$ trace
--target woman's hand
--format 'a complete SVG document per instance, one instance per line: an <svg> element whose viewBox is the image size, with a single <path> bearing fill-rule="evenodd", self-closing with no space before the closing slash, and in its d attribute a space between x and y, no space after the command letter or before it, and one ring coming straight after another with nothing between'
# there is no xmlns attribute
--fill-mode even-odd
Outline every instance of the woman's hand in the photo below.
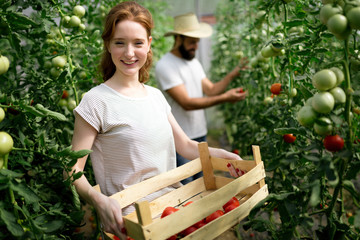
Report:
<svg viewBox="0 0 360 240"><path fill-rule="evenodd" d="M108 197L98 192L94 198L94 201L92 205L93 205L100 219L101 226L103 231L114 234L115 235L121 239L124 240L126 239L126 237L121 231L121 230L124 226L121 208L118 202L114 199Z"/></svg>

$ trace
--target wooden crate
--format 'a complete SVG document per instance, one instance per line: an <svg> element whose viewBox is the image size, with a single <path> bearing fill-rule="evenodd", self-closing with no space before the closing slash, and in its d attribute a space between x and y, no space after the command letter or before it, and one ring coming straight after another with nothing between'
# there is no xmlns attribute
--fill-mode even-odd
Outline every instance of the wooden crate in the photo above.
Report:
<svg viewBox="0 0 360 240"><path fill-rule="evenodd" d="M124 220L128 235L136 240L157 240L166 239L178 233L209 215L219 209L231 198L235 195L240 201L240 206L209 223L182 239L197 239L201 240L206 239L213 239L238 223L247 216L252 208L260 201L268 195L268 190L264 180L265 176L265 170L261 158L259 146L252 146L254 161L245 161L231 160L213 157L209 155L207 142L203 142L198 144L199 148L200 157L182 166L141 182L109 197L116 199L122 207L135 203L136 211L124 217ZM151 202L139 200L151 193L178 182L199 172L202 171L205 176L172 191L158 198ZM231 163L236 167L247 172L239 178L224 177L225 174L214 174L223 171L228 173L227 163ZM179 207L180 210L164 218L160 218L162 211L169 206ZM185 207L180 206L184 203L190 200L194 202ZM107 237L114 239L112 234L106 233ZM100 191L98 186L93 187Z"/></svg>

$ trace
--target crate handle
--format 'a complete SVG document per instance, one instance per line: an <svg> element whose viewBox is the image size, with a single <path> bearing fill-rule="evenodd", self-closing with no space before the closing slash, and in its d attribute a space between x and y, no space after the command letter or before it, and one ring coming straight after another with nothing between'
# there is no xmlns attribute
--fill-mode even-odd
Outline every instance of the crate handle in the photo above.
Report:
<svg viewBox="0 0 360 240"><path fill-rule="evenodd" d="M198 144L199 153L202 166L204 183L206 190L212 190L216 189L216 185L215 181L214 170L211 162L209 150L207 142L202 142Z"/></svg>
<svg viewBox="0 0 360 240"><path fill-rule="evenodd" d="M260 150L258 145L252 145L252 149L255 162L256 165L260 164L262 162L261 157ZM262 188L265 184L265 180L263 177L263 179L259 181L259 189Z"/></svg>

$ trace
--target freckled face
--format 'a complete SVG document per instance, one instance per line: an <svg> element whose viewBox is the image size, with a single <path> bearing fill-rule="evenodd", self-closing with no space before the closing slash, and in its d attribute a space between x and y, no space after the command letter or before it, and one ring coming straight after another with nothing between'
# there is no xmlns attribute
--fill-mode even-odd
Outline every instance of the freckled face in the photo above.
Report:
<svg viewBox="0 0 360 240"><path fill-rule="evenodd" d="M136 22L128 20L125 20L120 22L115 26L115 30L113 38L110 41L108 49L111 55L113 61L116 67L116 72L126 76L137 76L139 71L146 61L147 57L147 53L149 52L152 38L148 36L145 28L140 24Z"/></svg>

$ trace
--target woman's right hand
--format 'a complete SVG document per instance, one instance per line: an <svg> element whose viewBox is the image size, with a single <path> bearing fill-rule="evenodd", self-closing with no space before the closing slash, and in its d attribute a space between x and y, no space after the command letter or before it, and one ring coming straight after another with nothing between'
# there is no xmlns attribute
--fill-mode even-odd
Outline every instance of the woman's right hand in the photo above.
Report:
<svg viewBox="0 0 360 240"><path fill-rule="evenodd" d="M100 219L101 226L103 231L114 234L115 235L121 239L124 240L126 239L126 237L121 231L121 230L124 226L124 225L121 208L119 204L116 200L106 196L100 193L96 193L96 195L93 199L94 201L92 205L93 205Z"/></svg>

